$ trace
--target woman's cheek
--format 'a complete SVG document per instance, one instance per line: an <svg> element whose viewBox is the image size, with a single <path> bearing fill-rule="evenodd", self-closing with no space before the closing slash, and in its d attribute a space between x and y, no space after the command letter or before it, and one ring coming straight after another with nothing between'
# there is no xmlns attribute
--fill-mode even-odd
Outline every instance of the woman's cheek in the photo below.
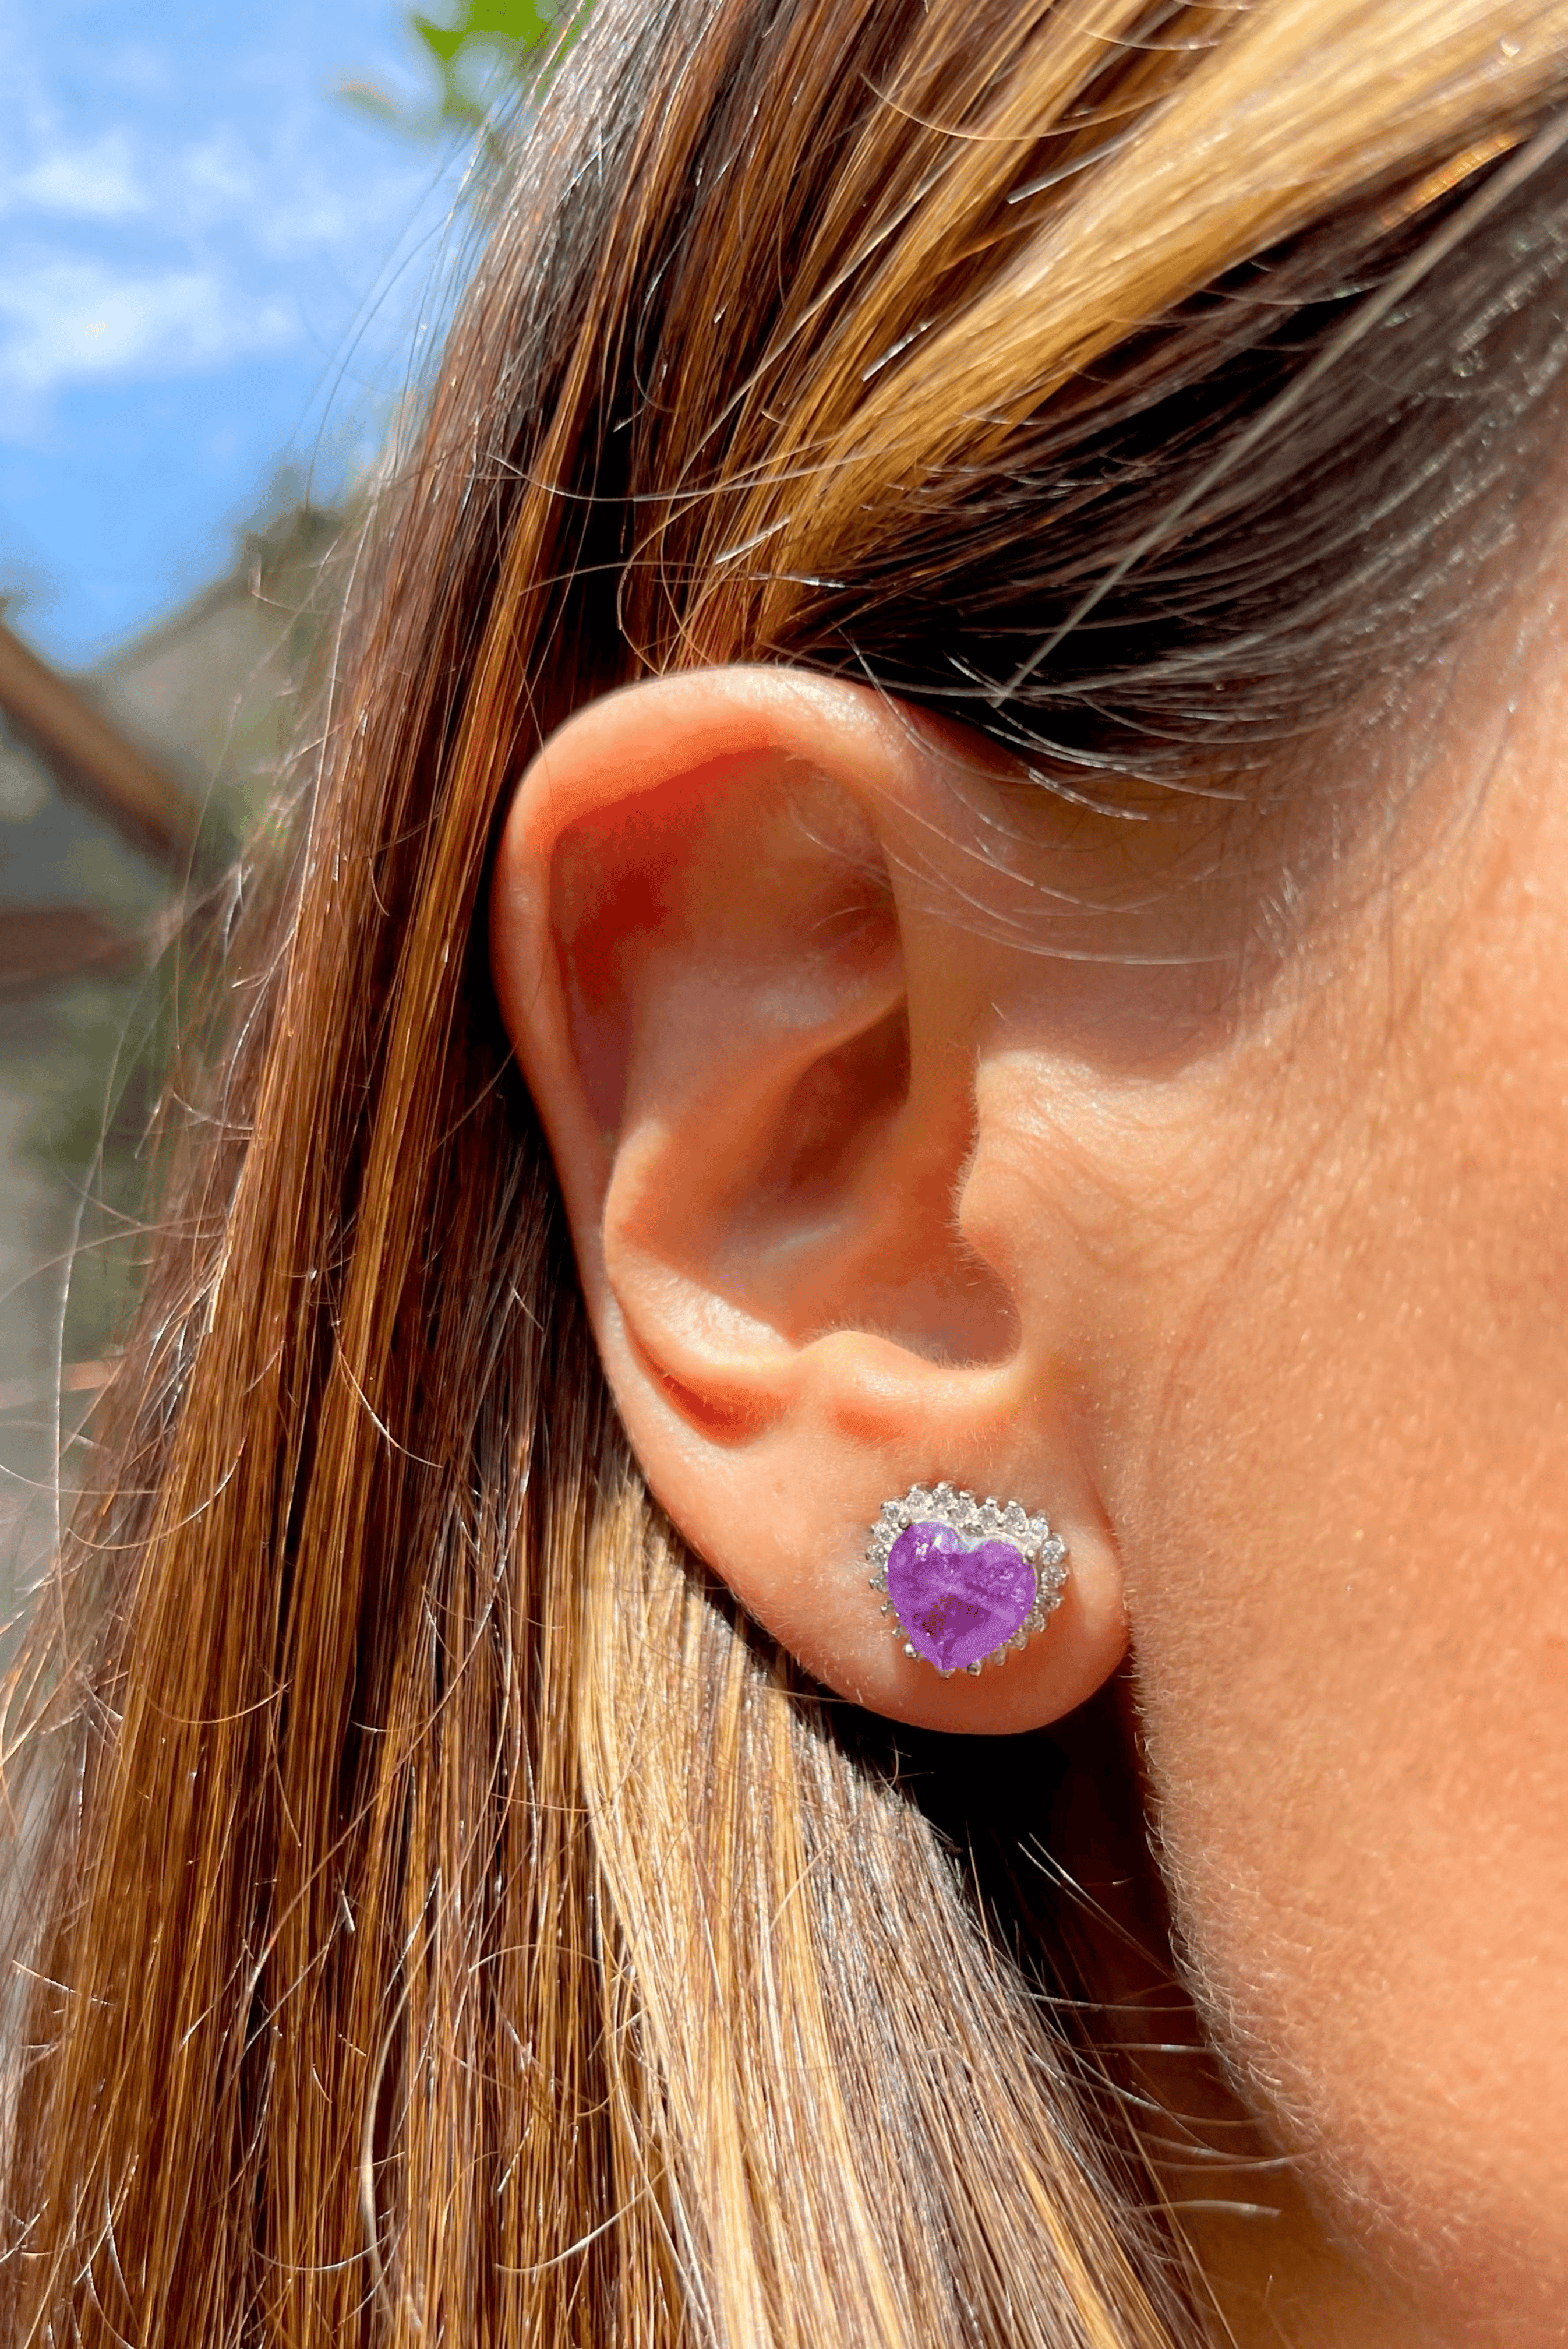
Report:
<svg viewBox="0 0 1568 2349"><path fill-rule="evenodd" d="M1233 1192L1209 1253L1191 1248L1150 1327L1149 1367L1102 1437L1109 1513L1120 1537L1150 1762L1181 1932L1201 1995L1248 2089L1353 2228L1484 2319L1504 2286L1555 2341L1568 2301L1568 852L1561 893L1518 880L1553 871L1564 825L1530 794L1501 790L1429 903L1413 880L1393 916L1370 912L1274 1068L1251 1210Z"/></svg>

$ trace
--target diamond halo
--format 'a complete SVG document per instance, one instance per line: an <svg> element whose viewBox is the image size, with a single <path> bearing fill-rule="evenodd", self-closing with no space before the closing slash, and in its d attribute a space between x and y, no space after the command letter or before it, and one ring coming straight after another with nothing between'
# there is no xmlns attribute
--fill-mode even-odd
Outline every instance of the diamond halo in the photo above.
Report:
<svg viewBox="0 0 1568 2349"><path fill-rule="evenodd" d="M931 1487L913 1484L902 1500L886 1501L872 1529L865 1555L871 1588L881 1595L892 1634L910 1659L922 1660L923 1651L914 1644L888 1592L888 1558L895 1541L911 1526L934 1524L949 1527L971 1549L992 1540L1008 1543L1033 1570L1036 1580L1035 1600L1015 1632L994 1650L971 1663L945 1670L930 1656L923 1657L945 1679L957 1668L977 1676L987 1663L999 1667L1046 1623L1060 1601L1068 1574L1067 1546L1042 1514L1032 1515L1014 1499L1003 1505L991 1495L983 1500L944 1481Z"/></svg>

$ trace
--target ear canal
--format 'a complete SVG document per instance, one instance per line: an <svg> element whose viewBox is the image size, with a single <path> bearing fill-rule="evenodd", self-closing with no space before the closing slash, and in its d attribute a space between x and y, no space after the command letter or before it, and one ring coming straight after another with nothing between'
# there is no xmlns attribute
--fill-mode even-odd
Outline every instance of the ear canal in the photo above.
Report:
<svg viewBox="0 0 1568 2349"><path fill-rule="evenodd" d="M826 1214L869 1166L908 1101L910 1049L907 1007L902 1002L837 1047L823 1053L799 1076L781 1112L773 1153L758 1174L755 1221L763 1225L774 1215L784 1226L809 1216L817 1207Z"/></svg>
<svg viewBox="0 0 1568 2349"><path fill-rule="evenodd" d="M780 1107L770 1162L760 1171L744 1227L759 1278L777 1268L769 1319L798 1346L851 1317L932 1361L975 1361L1002 1359L1016 1342L1016 1320L1003 1286L963 1235L955 1209L970 1135L954 1118L938 1144L911 1106L912 1048L908 1004L902 999L894 1009L811 1062Z"/></svg>
<svg viewBox="0 0 1568 2349"><path fill-rule="evenodd" d="M918 1099L911 1098L914 1076L910 1006L902 996L895 1008L811 1061L779 1110L771 1163L759 1175L745 1226L759 1278L771 1275L769 1319L796 1345L852 1320L933 1361L977 1362L1005 1360L1016 1346L1017 1323L1006 1288L961 1229L958 1203L974 1138L963 1062L942 1081L923 1066Z"/></svg>

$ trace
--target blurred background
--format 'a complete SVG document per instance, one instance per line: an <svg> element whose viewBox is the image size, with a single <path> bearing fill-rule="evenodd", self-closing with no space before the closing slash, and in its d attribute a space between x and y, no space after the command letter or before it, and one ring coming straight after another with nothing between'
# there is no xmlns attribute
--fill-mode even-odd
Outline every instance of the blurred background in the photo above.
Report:
<svg viewBox="0 0 1568 2349"><path fill-rule="evenodd" d="M9 1619L54 1544L57 1495L91 1474L91 1414L140 1265L146 1130L168 1061L178 927L198 879L230 856L261 812L319 633L332 619L335 548L366 496L391 425L449 303L466 213L481 196L501 134L486 117L536 73L555 30L533 0L457 0L428 18L384 0L152 0L132 11L106 0L0 0L0 67L9 100L0 125L0 1616Z"/></svg>

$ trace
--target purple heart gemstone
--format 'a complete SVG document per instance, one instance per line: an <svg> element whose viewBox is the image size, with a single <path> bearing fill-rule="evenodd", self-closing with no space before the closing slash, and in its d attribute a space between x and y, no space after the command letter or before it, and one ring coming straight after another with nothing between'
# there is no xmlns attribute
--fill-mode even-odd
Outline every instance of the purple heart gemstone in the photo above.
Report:
<svg viewBox="0 0 1568 2349"><path fill-rule="evenodd" d="M887 1593L912 1644L944 1673L977 1662L1005 1643L1019 1629L1034 1606L1037 1587L1036 1571L1011 1542L993 1538L969 1548L956 1531L941 1522L924 1521L909 1526L894 1539L887 1558Z"/></svg>

